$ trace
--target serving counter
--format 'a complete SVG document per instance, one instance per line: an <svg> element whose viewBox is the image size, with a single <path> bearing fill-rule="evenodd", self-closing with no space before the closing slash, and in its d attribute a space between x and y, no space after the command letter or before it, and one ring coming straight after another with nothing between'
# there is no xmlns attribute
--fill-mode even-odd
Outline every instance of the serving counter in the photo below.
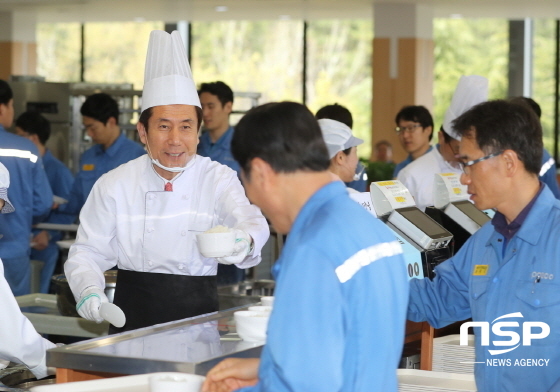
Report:
<svg viewBox="0 0 560 392"><path fill-rule="evenodd" d="M162 324L114 335L97 338L49 350L47 354L47 365L57 368L57 383L79 381L126 375L160 372L180 372L192 374L204 375L221 360L228 357L255 358L260 356L263 343L246 342L240 339L236 332L233 313L238 310L245 310L250 304L209 314Z"/></svg>

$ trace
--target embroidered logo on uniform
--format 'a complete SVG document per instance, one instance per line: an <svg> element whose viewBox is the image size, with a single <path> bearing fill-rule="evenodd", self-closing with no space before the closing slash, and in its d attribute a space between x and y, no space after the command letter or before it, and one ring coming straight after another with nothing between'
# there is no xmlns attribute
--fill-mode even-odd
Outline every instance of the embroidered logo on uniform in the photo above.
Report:
<svg viewBox="0 0 560 392"><path fill-rule="evenodd" d="M544 279L553 280L554 278L554 274L550 273L543 272L539 272L533 271L531 275L532 278L539 279Z"/></svg>
<svg viewBox="0 0 560 392"><path fill-rule="evenodd" d="M340 282L343 283L351 279L361 268L370 264L382 258L393 256L402 253L401 245L396 241L385 243L381 243L359 251L344 262L343 264L336 268L335 272Z"/></svg>
<svg viewBox="0 0 560 392"><path fill-rule="evenodd" d="M473 276L485 276L487 275L489 266L487 265L475 265L473 273Z"/></svg>
<svg viewBox="0 0 560 392"><path fill-rule="evenodd" d="M85 171L93 171L95 167L95 165L93 164L85 164L82 166L82 170Z"/></svg>

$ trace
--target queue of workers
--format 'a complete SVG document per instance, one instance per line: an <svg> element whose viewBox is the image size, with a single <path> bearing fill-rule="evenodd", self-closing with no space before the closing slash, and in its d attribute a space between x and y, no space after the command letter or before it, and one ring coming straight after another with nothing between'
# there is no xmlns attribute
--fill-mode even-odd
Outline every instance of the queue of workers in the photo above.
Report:
<svg viewBox="0 0 560 392"><path fill-rule="evenodd" d="M281 256L272 269L276 281L275 302L261 359L227 359L208 372L203 391L398 391L396 369L400 360L406 319L429 322L436 328L471 317L474 322L492 322L503 317L515 319L507 325L548 325L549 332L524 327L523 346L512 332L498 331L511 341L486 337L477 328L475 377L479 391L560 391L560 320L558 316L558 288L553 277L559 275L560 204L547 185L539 180L542 158L542 131L538 117L524 102L471 100L458 111L452 106L454 117L442 132L453 132L461 178L478 209L496 209L495 217L468 240L457 255L437 266L435 279L407 280L401 247L387 227L350 198L348 189L340 179L356 173L358 139L352 135L351 126L335 119L318 119L305 106L291 102L270 103L251 109L234 128L222 127L222 137L229 131L231 153L239 172L197 153L201 123L205 121L203 97L197 92L179 33L151 32L146 65L141 117L136 128L147 152L98 178L81 209L76 243L71 247L65 269L81 317L100 322L99 306L108 300L104 293L103 271L117 266L120 279L114 301L128 317L122 331L217 311L217 270L220 263L246 268L256 265L269 234L264 214L278 233L289 234ZM233 255L221 258L205 258L198 252L194 236L220 224L234 229L237 241ZM20 351L43 358L46 345L25 338L35 331L9 331L8 335L25 343L0 349L0 358L27 363ZM504 359L547 359L547 367L488 367L496 352ZM408 123L397 123L404 140L417 132L429 138L424 121L412 114ZM11 181L8 193L0 188L0 198L18 210L14 199L22 190ZM459 92L484 90L484 80L469 77ZM15 166L42 162L38 154L18 154ZM219 138L208 134L209 148L219 150ZM0 112L12 110L11 99L0 103ZM410 149L412 162L428 150L418 154ZM0 226L3 235L11 228Z"/></svg>

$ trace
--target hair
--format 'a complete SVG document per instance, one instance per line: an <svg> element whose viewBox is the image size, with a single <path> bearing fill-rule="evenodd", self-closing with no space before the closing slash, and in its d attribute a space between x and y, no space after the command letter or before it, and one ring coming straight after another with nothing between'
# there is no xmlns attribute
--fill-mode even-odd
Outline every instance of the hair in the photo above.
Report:
<svg viewBox="0 0 560 392"><path fill-rule="evenodd" d="M442 132L444 139L445 143L449 144L451 141L456 140L451 136L444 130L443 126L444 125L440 126L440 131Z"/></svg>
<svg viewBox="0 0 560 392"><path fill-rule="evenodd" d="M523 163L527 172L539 175L541 164L543 146L542 139L542 130L540 122L536 114L525 105L503 100L495 100L478 104L454 120L453 127L464 137L468 137L475 131L476 142L481 150L486 154L490 154L508 149L514 151Z"/></svg>
<svg viewBox="0 0 560 392"><path fill-rule="evenodd" d="M83 117L84 116L90 117L105 124L106 124L111 117L115 118L116 124L118 124L119 118L119 112L118 103L109 95L105 93L98 93L92 95L87 98L81 107L80 111Z"/></svg>
<svg viewBox="0 0 560 392"><path fill-rule="evenodd" d="M0 104L8 105L8 104L13 98L13 93L11 88L7 82L3 80L0 80Z"/></svg>
<svg viewBox="0 0 560 392"><path fill-rule="evenodd" d="M540 120L542 112L540 105L534 100L533 99L528 97L519 96L510 99L510 102L514 103L527 105L530 109L534 111L534 112Z"/></svg>
<svg viewBox="0 0 560 392"><path fill-rule="evenodd" d="M31 135L37 135L42 145L45 145L48 140L50 136L51 129L49 121L39 113L32 111L28 111L21 114L17 119L14 126L21 128L25 132Z"/></svg>
<svg viewBox="0 0 560 392"><path fill-rule="evenodd" d="M138 122L142 124L147 132L148 131L149 119L151 118L153 111L153 107L152 107L145 109L141 114L138 121ZM199 130L201 126L202 122L202 110L199 106L194 106L196 111L197 117L197 130Z"/></svg>
<svg viewBox="0 0 560 392"><path fill-rule="evenodd" d="M202 83L198 91L199 97L204 91L211 94L217 96L223 107L227 102L234 102L234 95L232 89L228 85L221 81L209 83Z"/></svg>
<svg viewBox="0 0 560 392"><path fill-rule="evenodd" d="M250 178L250 164L253 158L260 158L269 164L276 173L292 173L297 171L316 172L327 171L330 165L329 155L317 120L309 110L304 105L293 102L277 102L262 105L249 110L236 126L231 145L232 155L241 166L246 177Z"/></svg>
<svg viewBox="0 0 560 392"><path fill-rule="evenodd" d="M345 124L350 128L354 127L353 126L353 118L351 112L345 107L336 103L331 105L327 105L323 107L318 110L315 116L318 119L330 119L338 121Z"/></svg>
<svg viewBox="0 0 560 392"><path fill-rule="evenodd" d="M405 106L398 112L395 118L395 122L398 127L399 121L408 121L417 122L421 124L422 128L432 127L432 131L430 134L429 139L431 142L433 135L434 124L432 116L426 107L422 106Z"/></svg>

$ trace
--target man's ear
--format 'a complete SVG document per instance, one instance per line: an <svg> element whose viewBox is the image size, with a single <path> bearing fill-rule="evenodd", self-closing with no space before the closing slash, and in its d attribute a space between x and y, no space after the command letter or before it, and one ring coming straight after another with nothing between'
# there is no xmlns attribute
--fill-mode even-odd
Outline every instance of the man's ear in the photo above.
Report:
<svg viewBox="0 0 560 392"><path fill-rule="evenodd" d="M272 168L269 163L258 157L252 159L250 166L251 170L250 175L250 180L252 184L254 184L263 190L269 189L270 186L274 184L276 178L276 174Z"/></svg>
<svg viewBox="0 0 560 392"><path fill-rule="evenodd" d="M229 101L231 102L226 102L223 106L224 110L227 111L228 115L231 114L232 110L232 108L233 102Z"/></svg>
<svg viewBox="0 0 560 392"><path fill-rule="evenodd" d="M508 149L504 151L501 155L506 164L506 175L509 177L513 176L520 168L522 164L522 162L520 161L516 152Z"/></svg>
<svg viewBox="0 0 560 392"><path fill-rule="evenodd" d="M141 122L138 122L136 126L138 133L140 139L143 144L147 144L147 135L146 130L144 126Z"/></svg>

